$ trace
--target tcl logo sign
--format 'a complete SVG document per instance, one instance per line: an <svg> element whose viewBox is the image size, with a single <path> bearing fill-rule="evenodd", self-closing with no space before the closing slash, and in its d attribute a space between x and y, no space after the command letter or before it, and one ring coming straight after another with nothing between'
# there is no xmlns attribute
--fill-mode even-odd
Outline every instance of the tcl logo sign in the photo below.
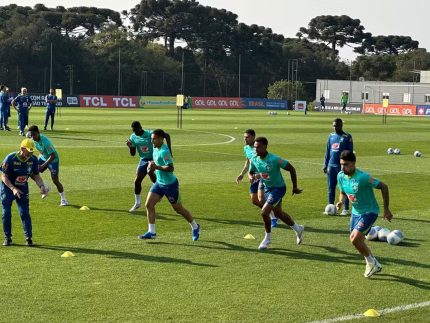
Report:
<svg viewBox="0 0 430 323"><path fill-rule="evenodd" d="M192 100L192 104L193 108L216 109L240 109L242 108L241 99L239 98L211 98L193 97Z"/></svg>
<svg viewBox="0 0 430 323"><path fill-rule="evenodd" d="M387 108L383 108L382 105L372 105L366 104L364 108L364 113L367 114L383 114L385 109L385 113L389 115L404 115L402 116L411 115L415 115L417 111L417 107L416 106L406 105L391 105Z"/></svg>
<svg viewBox="0 0 430 323"><path fill-rule="evenodd" d="M112 108L138 108L138 97L112 96L98 96L84 95L80 95L80 101L82 107L89 107Z"/></svg>

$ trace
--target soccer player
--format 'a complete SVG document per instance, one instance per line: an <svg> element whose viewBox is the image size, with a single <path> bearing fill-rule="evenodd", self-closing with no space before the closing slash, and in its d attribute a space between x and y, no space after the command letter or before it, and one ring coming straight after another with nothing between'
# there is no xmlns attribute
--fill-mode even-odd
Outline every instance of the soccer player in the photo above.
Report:
<svg viewBox="0 0 430 323"><path fill-rule="evenodd" d="M50 117L51 119L51 124L50 130L53 131L55 113L56 109L57 99L54 89L50 89L49 94L45 98L47 105L46 113L45 118L44 130L47 130L47 126L49 119Z"/></svg>
<svg viewBox="0 0 430 323"><path fill-rule="evenodd" d="M323 94L322 93L320 99L321 111L325 112L325 98Z"/></svg>
<svg viewBox="0 0 430 323"><path fill-rule="evenodd" d="M2 246L8 246L12 245L11 219L11 206L15 199L23 225L27 246L33 246L32 235L32 223L29 211L29 199L28 178L32 174L40 190L41 194L47 194L39 173L37 159L33 154L35 147L35 143L30 139L24 139L21 144L20 151L7 155L1 167L2 174L1 193L2 217L2 222L5 235L5 240Z"/></svg>
<svg viewBox="0 0 430 323"><path fill-rule="evenodd" d="M329 134L328 139L325 156L323 171L327 175L328 185L328 200L329 204L334 204L338 174L341 170L340 159L340 154L346 150L353 151L353 140L351 135L343 131L343 123L342 119L338 118L333 121L333 127L335 131ZM349 200L345 201L344 209L340 215L345 216L349 215ZM324 214L328 214L325 211Z"/></svg>
<svg viewBox="0 0 430 323"><path fill-rule="evenodd" d="M254 130L250 129L245 131L244 136L245 145L244 147L244 151L246 159L245 164L240 174L236 179L236 183L240 184L244 176L248 172L250 164L250 160L255 154L255 147L254 149L255 137L256 135ZM262 180L251 182L249 190L251 201L253 204L261 209L265 205L264 192L264 185ZM274 216L273 212L270 213L271 221L271 226L276 227L278 223L278 219Z"/></svg>
<svg viewBox="0 0 430 323"><path fill-rule="evenodd" d="M192 229L192 240L197 241L200 234L200 225L196 223L191 214L182 204L179 192L179 182L173 173L174 167L170 150L164 142L166 135L164 131L160 129L152 131L151 137L151 141L153 145L153 161L150 161L148 165L148 171L156 171L156 181L147 196L146 205L148 224L149 229L148 232L140 236L139 239L156 239L155 222L155 204L165 195L176 212L184 217L189 223Z"/></svg>
<svg viewBox="0 0 430 323"><path fill-rule="evenodd" d="M342 108L341 113L346 112L346 107L348 102L349 96L347 92L343 92L342 96L341 97L341 102Z"/></svg>
<svg viewBox="0 0 430 323"><path fill-rule="evenodd" d="M16 111L18 112L19 124L20 131L19 135L25 136L24 131L24 130L27 125L28 127L28 115L32 107L32 102L31 98L27 95L27 89L23 87L20 94L12 101L12 105L14 106ZM17 105L19 107L16 107L16 103Z"/></svg>
<svg viewBox="0 0 430 323"><path fill-rule="evenodd" d="M3 106L3 96L5 95L5 91L6 87L4 85L0 85L0 130L6 130L3 127L4 124L6 128L7 122L8 112ZM7 114L7 116L4 115ZM3 121L6 120L6 122Z"/></svg>
<svg viewBox="0 0 430 323"><path fill-rule="evenodd" d="M344 151L340 156L342 172L338 174L338 185L340 190L339 201L335 206L339 209L348 198L351 202L353 207L352 212L350 226L350 241L359 252L365 257L366 263L365 277L369 277L381 271L382 267L373 255L370 249L365 242L365 236L377 219L380 209L374 193L375 188L381 190L383 199L384 209L383 218L391 222L393 215L389 209L389 193L388 186L379 180L356 168L356 157L354 153L350 151Z"/></svg>
<svg viewBox="0 0 430 323"><path fill-rule="evenodd" d="M1 95L0 111L1 113L0 130L11 131L10 127L8 125L8 119L10 116L10 107L12 99L10 97L9 89L5 87L5 91L3 95ZM2 125L3 123L4 127L3 129Z"/></svg>
<svg viewBox="0 0 430 323"><path fill-rule="evenodd" d="M259 246L260 250L265 249L272 243L271 232L271 225L270 212L273 211L275 216L280 219L288 225L295 231L297 239L297 244L301 244L304 226L296 224L291 216L282 210L282 200L287 190L285 182L282 176L281 169L287 170L290 174L293 186L292 194L301 194L303 190L297 187L297 177L295 168L287 161L267 151L268 141L265 137L260 137L255 139L255 144L254 144L256 155L251 158L250 169L248 174L251 181L259 180L262 177L265 187L265 197L266 201L261 211L262 217L264 222L266 234L264 239Z"/></svg>
<svg viewBox="0 0 430 323"><path fill-rule="evenodd" d="M47 169L49 169L51 174L51 178L53 182L56 186L61 198L60 206L67 206L68 204L62 183L59 180L59 156L53 145L49 139L43 135L41 135L37 126L32 124L29 129L29 133L31 138L35 141L36 148L39 152L38 166L39 172L43 173ZM44 183L47 193L52 189L49 184ZM45 198L48 194L44 194L41 198Z"/></svg>
<svg viewBox="0 0 430 323"><path fill-rule="evenodd" d="M141 201L141 193L142 187L141 185L144 178L148 175L153 183L157 182L156 181L156 176L153 170L149 172L147 170L149 162L153 160L153 146L151 142L151 137L152 131L148 130L144 130L141 125L139 121L134 121L131 125L133 133L127 141L126 140L126 145L129 147L130 155L134 157L137 149L140 159L136 172L135 185L135 203L133 207L129 210L130 214L134 212L142 206ZM167 145L171 153L171 146L170 135L167 133L165 133Z"/></svg>

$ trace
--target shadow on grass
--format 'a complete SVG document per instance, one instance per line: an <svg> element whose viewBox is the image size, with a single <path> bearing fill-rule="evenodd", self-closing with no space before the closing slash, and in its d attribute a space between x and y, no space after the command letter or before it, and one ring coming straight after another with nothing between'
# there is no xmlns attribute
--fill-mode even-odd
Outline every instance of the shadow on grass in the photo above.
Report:
<svg viewBox="0 0 430 323"><path fill-rule="evenodd" d="M405 284L418 288L428 290L430 290L430 283L428 282L418 280L410 278L408 278L396 275L386 274L378 274L371 277L372 280L380 280L385 281L396 282Z"/></svg>
<svg viewBox="0 0 430 323"><path fill-rule="evenodd" d="M195 263L190 260L182 259L160 256L153 256L140 254L136 253L116 251L112 250L105 250L82 248L72 247L58 246L54 246L36 245L35 248L50 250L59 251L63 252L70 251L77 254L81 253L85 254L96 255L103 255L109 258L120 259L128 259L145 261L149 262L168 263L175 263L189 265L205 267L219 267L215 265L199 263Z"/></svg>
<svg viewBox="0 0 430 323"><path fill-rule="evenodd" d="M399 218L397 218L396 216L395 220L406 221L417 222L422 223L426 223L430 224L430 220L416 219Z"/></svg>

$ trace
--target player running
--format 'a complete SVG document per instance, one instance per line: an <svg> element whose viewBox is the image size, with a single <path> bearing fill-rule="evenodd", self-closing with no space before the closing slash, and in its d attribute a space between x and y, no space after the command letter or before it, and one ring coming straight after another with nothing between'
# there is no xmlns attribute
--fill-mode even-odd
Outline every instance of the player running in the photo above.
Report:
<svg viewBox="0 0 430 323"><path fill-rule="evenodd" d="M5 235L5 239L3 246L12 246L11 207L15 199L22 222L27 246L33 246L32 235L32 223L29 211L29 198L28 177L32 175L40 189L41 194L46 194L45 188L43 184L43 181L39 175L39 171L37 165L37 159L33 154L35 147L35 143L30 139L24 139L21 144L20 151L9 154L5 159L0 169L2 171L1 194L2 216L2 222Z"/></svg>
<svg viewBox="0 0 430 323"><path fill-rule="evenodd" d="M359 252L365 257L366 263L365 277L369 277L381 271L382 267L373 255L370 249L365 242L365 236L377 219L380 209L374 193L375 188L381 190L383 199L384 209L383 219L391 222L393 215L389 209L389 191L388 186L379 180L356 168L356 157L354 153L350 151L344 151L340 156L342 172L338 174L338 185L340 190L339 201L335 206L339 209L344 202L348 199L352 202L352 210L350 226L350 241Z"/></svg>
<svg viewBox="0 0 430 323"><path fill-rule="evenodd" d="M45 100L47 104L45 117L44 130L47 130L47 125L50 117L51 119L50 128L51 132L53 130L56 107L56 105L58 100L56 95L54 89L50 89L49 93L50 94L45 97Z"/></svg>
<svg viewBox="0 0 430 323"><path fill-rule="evenodd" d="M333 123L334 132L330 133L328 138L324 162L323 171L327 175L328 187L328 200L329 204L334 204L338 174L341 170L340 159L340 154L346 150L353 151L353 140L351 135L343 131L343 122L341 118L336 118ZM344 209L340 215L345 216L349 215L349 201L345 200ZM325 211L324 214L328 215Z"/></svg>
<svg viewBox="0 0 430 323"><path fill-rule="evenodd" d="M56 186L61 198L60 206L67 206L68 204L62 183L59 180L59 156L53 145L49 139L43 135L41 135L37 126L35 125L30 126L28 135L35 141L36 148L39 152L38 167L40 172L43 173L47 169L49 169L51 174L51 178L53 182ZM42 198L45 198L51 189L50 185L44 183L47 193L42 195Z"/></svg>
<svg viewBox="0 0 430 323"><path fill-rule="evenodd" d="M292 228L296 232L297 240L297 244L301 244L304 227L294 222L290 215L282 211L282 200L287 190L285 182L282 176L281 169L290 172L291 180L293 185L292 194L301 194L303 190L297 187L297 177L295 168L287 161L267 151L268 141L265 137L260 137L255 139L255 144L254 144L256 156L251 157L250 169L248 174L251 181L259 180L262 177L265 187L265 197L266 201L261 212L265 226L266 234L264 239L260 244L259 249L265 249L272 243L271 232L271 227L270 212L273 211L274 215Z"/></svg>
<svg viewBox="0 0 430 323"><path fill-rule="evenodd" d="M246 159L245 164L239 176L237 177L236 182L240 184L245 174L248 172L250 164L250 160L255 154L255 147L254 149L255 137L256 135L254 130L250 129L245 131L244 136L245 145L244 147L244 151ZM261 179L260 181L251 182L249 190L251 202L255 205L261 209L264 205L265 201L264 194L264 185ZM274 216L273 212L270 213L271 221L271 226L276 227L278 223L278 219Z"/></svg>
<svg viewBox="0 0 430 323"><path fill-rule="evenodd" d="M142 207L141 199L142 181L148 174L154 184L156 181L156 176L154 171L147 172L149 162L153 160L153 145L151 142L151 137L152 131L143 129L139 121L134 121L131 125L133 133L125 143L129 147L130 155L134 157L137 151L139 155L140 159L136 172L135 185L135 203L129 211L131 213ZM168 133L164 133L168 147L171 153L171 145L170 136Z"/></svg>
<svg viewBox="0 0 430 323"><path fill-rule="evenodd" d="M179 182L173 173L174 169L172 158L172 156L168 147L164 142L166 135L164 131L160 129L152 131L151 137L151 141L153 145L153 161L148 162L148 171L156 171L156 181L147 196L146 205L148 224L148 232L140 236L139 239L156 239L155 222L155 204L165 195L176 212L184 217L189 223L192 229L192 240L197 241L200 234L200 225L195 222L190 212L184 208L181 202L181 198L179 192Z"/></svg>

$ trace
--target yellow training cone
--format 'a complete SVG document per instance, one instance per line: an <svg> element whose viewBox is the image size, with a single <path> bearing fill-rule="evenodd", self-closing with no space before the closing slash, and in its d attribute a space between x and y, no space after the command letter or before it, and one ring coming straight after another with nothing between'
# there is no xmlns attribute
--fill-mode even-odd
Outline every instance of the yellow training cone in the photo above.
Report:
<svg viewBox="0 0 430 323"><path fill-rule="evenodd" d="M72 252L68 251L64 253L60 256L63 257L74 257L75 256Z"/></svg>
<svg viewBox="0 0 430 323"><path fill-rule="evenodd" d="M251 234L246 235L244 238L247 239L255 239L255 237Z"/></svg>
<svg viewBox="0 0 430 323"><path fill-rule="evenodd" d="M83 206L79 209L85 211L91 210L86 206Z"/></svg>
<svg viewBox="0 0 430 323"><path fill-rule="evenodd" d="M369 317L379 317L380 315L377 311L373 309L370 309L364 313L364 316Z"/></svg>

